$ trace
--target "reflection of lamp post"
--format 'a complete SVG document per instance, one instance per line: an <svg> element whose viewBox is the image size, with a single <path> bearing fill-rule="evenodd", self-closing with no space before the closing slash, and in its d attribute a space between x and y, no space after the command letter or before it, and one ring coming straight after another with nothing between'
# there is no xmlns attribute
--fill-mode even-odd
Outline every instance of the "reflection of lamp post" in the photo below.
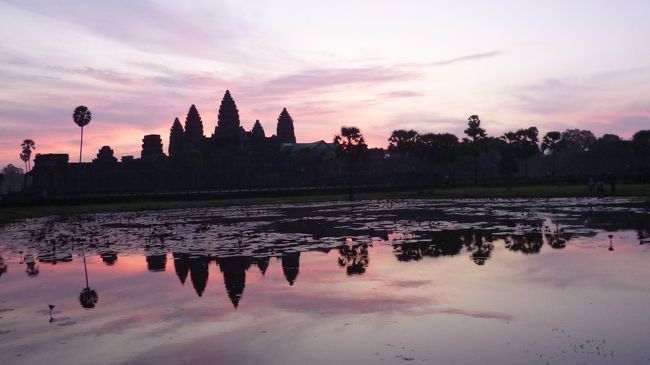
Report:
<svg viewBox="0 0 650 365"><path fill-rule="evenodd" d="M613 242L612 241L613 235L611 234L608 235L610 241L610 245L608 249L609 251L613 251L614 250L613 246Z"/></svg>
<svg viewBox="0 0 650 365"><path fill-rule="evenodd" d="M89 283L87 270L87 266L85 258L85 253L86 252L82 251L82 255L83 259L85 276L86 283L86 287L82 290L79 296L79 300L82 307L88 309L94 308L98 300L98 296L95 290L94 290L89 287Z"/></svg>

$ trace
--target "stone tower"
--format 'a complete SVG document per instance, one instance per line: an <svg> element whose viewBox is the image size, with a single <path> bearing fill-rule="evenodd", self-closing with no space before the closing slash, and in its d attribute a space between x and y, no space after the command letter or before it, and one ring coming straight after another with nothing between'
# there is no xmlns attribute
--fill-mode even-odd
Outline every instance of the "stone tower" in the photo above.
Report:
<svg viewBox="0 0 650 365"><path fill-rule="evenodd" d="M97 158L92 161L95 163L99 163L112 164L117 163L117 159L114 155L114 151L109 147L111 146L104 146L98 151Z"/></svg>
<svg viewBox="0 0 650 365"><path fill-rule="evenodd" d="M291 143L295 144L296 140L294 131L293 121L285 107L280 114L278 119L277 128L277 138L280 143Z"/></svg>
<svg viewBox="0 0 650 365"><path fill-rule="evenodd" d="M198 144L203 138L204 136L203 124L199 113L195 105L191 105L186 118L185 125L185 134L188 140Z"/></svg>
<svg viewBox="0 0 650 365"><path fill-rule="evenodd" d="M174 122L171 128L170 133L168 151L169 156L174 158L178 158L182 155L184 134L183 128L178 118L175 118Z"/></svg>
<svg viewBox="0 0 650 365"><path fill-rule="evenodd" d="M235 143L239 142L240 132L240 122L239 113L234 100L227 89L221 103L219 110L218 120L213 137L220 142L231 143Z"/></svg>
<svg viewBox="0 0 650 365"><path fill-rule="evenodd" d="M141 155L142 160L156 160L164 157L162 141L160 135L154 134L149 135L145 135L143 140Z"/></svg>
<svg viewBox="0 0 650 365"><path fill-rule="evenodd" d="M251 131L251 136L253 140L258 141L264 140L266 138L264 129L263 128L258 119L256 121Z"/></svg>

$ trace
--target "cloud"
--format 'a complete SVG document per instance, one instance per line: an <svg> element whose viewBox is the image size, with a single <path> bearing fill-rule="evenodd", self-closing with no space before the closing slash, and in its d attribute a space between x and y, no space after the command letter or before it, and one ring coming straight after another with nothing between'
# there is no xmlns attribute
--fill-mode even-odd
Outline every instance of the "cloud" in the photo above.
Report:
<svg viewBox="0 0 650 365"><path fill-rule="evenodd" d="M515 319L515 317L509 314L505 313L489 311L476 311L454 308L445 308L437 310L437 312L447 314L460 315L474 318L487 319L498 319L502 320L511 321Z"/></svg>
<svg viewBox="0 0 650 365"><path fill-rule="evenodd" d="M266 95L287 95L295 93L331 88L345 85L358 84L380 84L397 81L410 80L415 78L417 74L412 72L406 71L393 67L361 67L357 68L342 68L320 69L313 69L278 77L264 82L255 88ZM248 93L253 94L249 88Z"/></svg>
<svg viewBox="0 0 650 365"><path fill-rule="evenodd" d="M648 85L650 81L650 68L643 68L627 69L598 73L580 77L550 77L534 83L523 85L514 91L515 106L520 110L546 116L562 116L583 115L588 111L593 114L633 105L648 105L648 99L631 85Z"/></svg>
<svg viewBox="0 0 650 365"><path fill-rule="evenodd" d="M388 98L404 98L415 97L424 96L424 94L420 92L405 90L395 90L397 91L393 91L381 94L383 97Z"/></svg>
<svg viewBox="0 0 650 365"><path fill-rule="evenodd" d="M464 62L484 59L488 58L492 58L503 54L503 52L499 50L495 50L487 52L472 54L458 57L445 60L437 61L429 63L428 65L433 66L445 66Z"/></svg>
<svg viewBox="0 0 650 365"><path fill-rule="evenodd" d="M8 4L27 12L51 19L62 26L71 26L79 28L94 36L112 40L148 52L166 54L176 54L181 53L190 57L213 59L235 58L244 53L251 52L237 46L237 42L243 37L239 29L247 29L249 33L253 27L243 17L238 15L234 8L223 3L213 2L207 4L189 3L162 4L158 2L145 0L134 2L111 1L91 3L81 0L55 0L46 2L27 0L14 1L8 0Z"/></svg>
<svg viewBox="0 0 650 365"><path fill-rule="evenodd" d="M547 130L563 130L569 128L587 128L598 134L615 132L627 139L637 130L644 128L650 116L650 100L647 96L650 91L650 68L645 67L601 72L579 77L549 77L530 84L523 85L513 91L510 109L523 115L529 120L538 120L538 127Z"/></svg>
<svg viewBox="0 0 650 365"><path fill-rule="evenodd" d="M84 67L86 68L68 71L104 82L117 84L123 86L133 86L142 85L145 79L144 77L133 74L115 71L114 70L98 69L90 67Z"/></svg>

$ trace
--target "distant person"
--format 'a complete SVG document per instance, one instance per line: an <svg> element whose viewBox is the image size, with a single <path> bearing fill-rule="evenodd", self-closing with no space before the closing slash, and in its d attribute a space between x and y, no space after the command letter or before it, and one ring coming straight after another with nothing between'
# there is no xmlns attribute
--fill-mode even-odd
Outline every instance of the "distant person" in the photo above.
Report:
<svg viewBox="0 0 650 365"><path fill-rule="evenodd" d="M587 183L588 185L589 192L594 192L595 182L593 178L590 178Z"/></svg>

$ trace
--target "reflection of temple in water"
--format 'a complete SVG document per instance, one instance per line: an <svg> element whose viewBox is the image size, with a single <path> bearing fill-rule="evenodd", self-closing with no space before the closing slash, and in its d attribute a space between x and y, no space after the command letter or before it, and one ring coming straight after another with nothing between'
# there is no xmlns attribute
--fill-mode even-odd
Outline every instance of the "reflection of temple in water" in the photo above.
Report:
<svg viewBox="0 0 650 365"><path fill-rule="evenodd" d="M39 261L46 263L56 264L59 262L71 262L73 258L71 252L62 252L58 251L55 243L53 242L49 250L40 250L38 254Z"/></svg>
<svg viewBox="0 0 650 365"><path fill-rule="evenodd" d="M160 254L146 254L146 259L148 270L152 272L158 272L165 271L167 258L166 253Z"/></svg>
<svg viewBox="0 0 650 365"><path fill-rule="evenodd" d="M229 257L218 258L217 262L223 275L225 288L234 307L237 309L245 288L246 273L252 262L251 257L239 256Z"/></svg>
<svg viewBox="0 0 650 365"><path fill-rule="evenodd" d="M299 268L300 252L293 252L291 253L287 253L282 255L282 267L284 275L287 280L292 287L299 273Z"/></svg>
<svg viewBox="0 0 650 365"><path fill-rule="evenodd" d="M117 253L114 251L110 250L108 251L101 251L99 256L103 259L102 260L106 265L110 266L114 265L118 258Z"/></svg>
<svg viewBox="0 0 650 365"><path fill-rule="evenodd" d="M190 256L189 254L179 253L173 253L175 271L181 283L184 284L189 273L192 284L198 296L201 297L206 288L209 275L209 263L210 261L208 257L204 255L198 256Z"/></svg>
<svg viewBox="0 0 650 365"><path fill-rule="evenodd" d="M256 264L262 275L266 275L265 274L268 268L270 261L270 257L266 256L268 257L258 257L254 258L254 260Z"/></svg>

